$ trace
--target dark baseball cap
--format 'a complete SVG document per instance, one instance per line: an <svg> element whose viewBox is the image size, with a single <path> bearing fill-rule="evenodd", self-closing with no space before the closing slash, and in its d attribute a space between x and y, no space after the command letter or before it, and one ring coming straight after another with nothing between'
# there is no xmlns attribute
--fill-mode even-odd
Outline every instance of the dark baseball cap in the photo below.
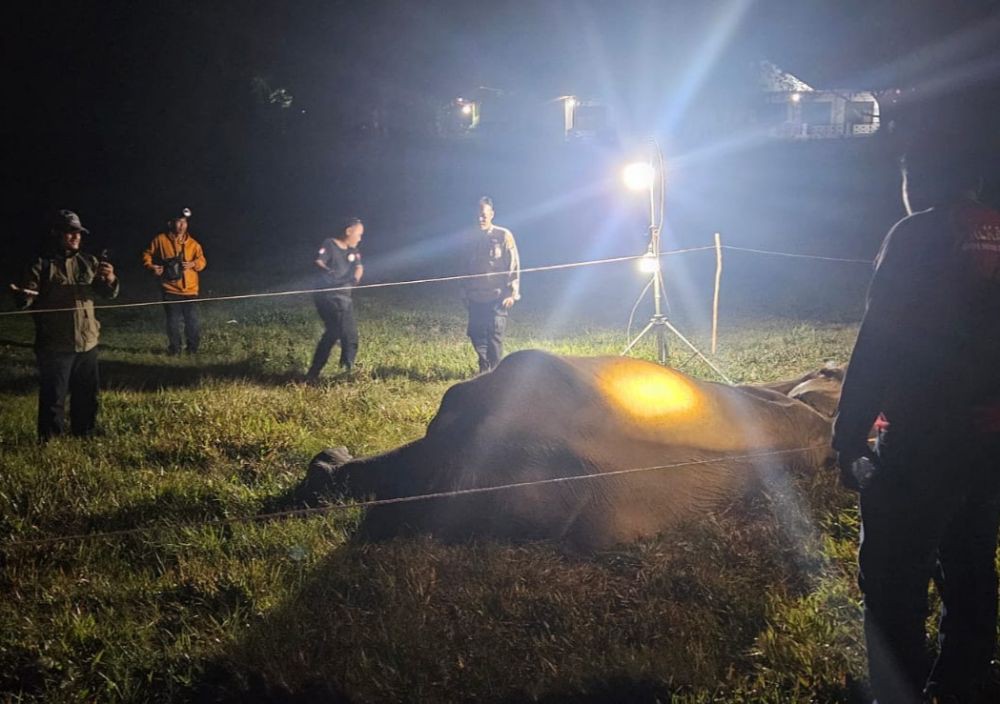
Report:
<svg viewBox="0 0 1000 704"><path fill-rule="evenodd" d="M57 229L65 231L79 231L83 233L89 234L89 230L83 226L79 217L74 211L63 209L54 212L50 219L50 225L53 229Z"/></svg>

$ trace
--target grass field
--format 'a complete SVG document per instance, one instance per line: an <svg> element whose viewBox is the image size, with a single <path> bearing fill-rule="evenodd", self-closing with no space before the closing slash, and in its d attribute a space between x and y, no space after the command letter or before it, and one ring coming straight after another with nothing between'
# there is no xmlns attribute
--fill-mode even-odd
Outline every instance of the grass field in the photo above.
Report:
<svg viewBox="0 0 1000 704"><path fill-rule="evenodd" d="M472 374L474 361L459 308L428 296L418 302L386 292L359 298L362 345L357 375L340 377L332 363L320 387L298 384L321 328L307 299L204 305L204 351L196 359L165 357L160 310L106 311L103 318L101 437L92 440L58 439L40 448L33 439L36 390L28 317L0 319L0 639L0 701L49 702L223 700L317 701L638 701L731 702L848 701L845 678L863 675L858 595L852 579L857 520L852 497L837 490L832 476L800 478L795 511L775 517L766 499L751 500L722 516L709 516L668 538L624 546L588 559L567 556L546 545L441 545L421 540L362 546L346 544L358 517L356 509L271 522L218 522L272 510L303 475L308 458L326 446L346 445L356 456L379 452L421 435L447 386ZM723 322L719 361L737 380L753 382L790 376L849 354L853 326L773 319ZM517 310L508 335L508 351L532 346L570 354L616 354L622 345L622 326L578 319L552 330L541 308ZM37 546L11 544L55 536L139 528L135 533ZM675 344L674 362L700 377L709 373ZM699 344L707 342L703 329L692 331Z"/></svg>

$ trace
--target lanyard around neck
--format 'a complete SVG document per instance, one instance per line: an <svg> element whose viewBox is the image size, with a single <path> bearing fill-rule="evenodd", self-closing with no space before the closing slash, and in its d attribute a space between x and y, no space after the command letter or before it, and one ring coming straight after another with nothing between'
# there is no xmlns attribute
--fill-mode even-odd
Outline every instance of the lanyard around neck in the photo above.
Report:
<svg viewBox="0 0 1000 704"><path fill-rule="evenodd" d="M168 238L171 240L175 250L175 256L180 257L183 261L186 240L187 242L187 236L186 234L182 237L175 237L168 235Z"/></svg>

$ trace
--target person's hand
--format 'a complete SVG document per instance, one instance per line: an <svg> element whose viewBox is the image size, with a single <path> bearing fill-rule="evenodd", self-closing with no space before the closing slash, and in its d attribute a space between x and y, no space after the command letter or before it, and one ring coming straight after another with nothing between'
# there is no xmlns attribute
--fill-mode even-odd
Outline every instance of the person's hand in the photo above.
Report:
<svg viewBox="0 0 1000 704"><path fill-rule="evenodd" d="M355 267L354 276L354 282L359 283L363 275L363 265L359 264Z"/></svg>
<svg viewBox="0 0 1000 704"><path fill-rule="evenodd" d="M195 262L193 261L184 261L183 263L182 261L182 266L185 271L193 269L195 266Z"/></svg>
<svg viewBox="0 0 1000 704"><path fill-rule="evenodd" d="M109 262L102 262L98 265L97 272L97 276L106 283L110 284L115 281L114 266Z"/></svg>
<svg viewBox="0 0 1000 704"><path fill-rule="evenodd" d="M512 297L507 297L503 299L501 305L505 310L509 310L514 304L516 300Z"/></svg>
<svg viewBox="0 0 1000 704"><path fill-rule="evenodd" d="M852 491L860 491L862 487L854 470L854 465L860 458L865 457L872 458L872 453L866 442L865 444L838 451L836 463L839 469L839 480L842 487Z"/></svg>
<svg viewBox="0 0 1000 704"><path fill-rule="evenodd" d="M157 276L162 276L164 269L164 267L159 265L153 265L152 268L153 273Z"/></svg>
<svg viewBox="0 0 1000 704"><path fill-rule="evenodd" d="M39 292L35 290L20 287L12 283L8 285L10 289L13 293L20 294L30 296L35 296L39 295Z"/></svg>

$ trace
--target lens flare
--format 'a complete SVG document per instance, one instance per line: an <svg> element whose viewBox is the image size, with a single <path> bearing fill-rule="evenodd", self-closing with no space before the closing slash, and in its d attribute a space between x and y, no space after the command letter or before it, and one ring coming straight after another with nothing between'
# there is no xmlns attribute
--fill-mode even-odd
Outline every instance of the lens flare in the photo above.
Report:
<svg viewBox="0 0 1000 704"><path fill-rule="evenodd" d="M655 178L655 170L652 165L647 162L638 162L627 165L623 172L623 178L626 186L632 190L647 190L651 188Z"/></svg>
<svg viewBox="0 0 1000 704"><path fill-rule="evenodd" d="M647 252L638 262L638 267L641 272L649 274L653 273L658 269L659 263L658 258L651 252Z"/></svg>

